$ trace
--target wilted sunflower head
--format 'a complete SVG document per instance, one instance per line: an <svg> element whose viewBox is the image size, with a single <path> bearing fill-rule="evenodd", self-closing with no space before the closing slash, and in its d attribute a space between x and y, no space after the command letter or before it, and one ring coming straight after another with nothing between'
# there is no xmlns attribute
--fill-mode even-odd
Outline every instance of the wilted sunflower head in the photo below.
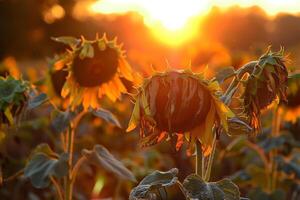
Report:
<svg viewBox="0 0 300 200"><path fill-rule="evenodd" d="M85 109L92 108L99 108L99 99L105 95L110 99L114 101L120 97L121 93L125 93L126 89L120 78L124 78L130 81L133 81L133 73L130 66L126 60L124 52L121 48L121 45L117 45L116 40L108 40L105 35L101 38L97 37L94 41L89 41L83 38L80 40L76 40L75 38L63 38L64 40L57 38L55 40L60 42L72 44L71 50L67 50L67 54L62 61L55 70L64 70L65 65L68 74L61 92L62 97L69 97L71 107L74 108L82 104ZM73 44L77 41L76 45Z"/></svg>
<svg viewBox="0 0 300 200"><path fill-rule="evenodd" d="M127 131L131 131L140 123L140 135L142 139L142 146L147 146L155 144L169 137L177 135L177 150L183 143L184 138L189 142L193 142L196 140L200 140L203 149L206 154L210 153L213 137L213 127L217 127L221 124L227 130L227 118L233 115L231 111L223 104L219 98L219 87L216 81L207 81L201 74L195 74L190 71L169 71L162 73L158 73L145 80L141 87L139 87L134 108Z"/></svg>
<svg viewBox="0 0 300 200"><path fill-rule="evenodd" d="M1 124L4 123L8 123L13 124L14 118L15 117L16 117L21 113L28 98L28 96L27 92L29 88L29 86L27 82L21 80L17 80L10 76L6 77L8 78L0 77L0 107L1 117L0 115Z"/></svg>
<svg viewBox="0 0 300 200"><path fill-rule="evenodd" d="M245 90L242 96L243 105L244 111L244 115L256 133L260 128L260 116L261 110L265 109L275 101L286 101L286 91L287 87L288 73L287 69L284 63L285 61L283 54L283 50L276 52L271 52L269 49L258 61L254 68L252 72L245 83Z"/></svg>

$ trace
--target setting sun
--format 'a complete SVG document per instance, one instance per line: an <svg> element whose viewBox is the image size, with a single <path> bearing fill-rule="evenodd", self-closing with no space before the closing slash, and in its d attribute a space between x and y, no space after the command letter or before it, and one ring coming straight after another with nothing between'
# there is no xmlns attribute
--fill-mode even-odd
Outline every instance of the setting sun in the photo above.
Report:
<svg viewBox="0 0 300 200"><path fill-rule="evenodd" d="M189 39L194 36L197 32L197 30L194 30L195 24L195 17L209 10L208 1L198 1L192 0L180 1L164 0L166 1L154 0L150 1L144 0L126 0L128 1L120 0L101 0L91 5L91 10L96 13L108 14L121 13L132 12L136 12L142 16L143 16L145 24L151 29L155 36L166 43L175 46Z"/></svg>
<svg viewBox="0 0 300 200"><path fill-rule="evenodd" d="M255 0L246 0L242 1L228 0L227 1L221 0L187 0L183 1L165 0L164 1L158 0L100 0L90 5L90 10L92 13L107 14L123 14L129 12L135 12L142 16L145 24L149 27L154 36L159 40L164 43L174 47L178 46L188 41L196 36L199 32L196 27L201 20L201 16L204 16L213 6L217 6L221 8L225 9L231 6L236 5L243 7L247 7L256 5L262 7L270 15L274 15L280 12L287 12L294 13L298 12L299 2L295 0L278 1L268 0L263 0L259 1Z"/></svg>

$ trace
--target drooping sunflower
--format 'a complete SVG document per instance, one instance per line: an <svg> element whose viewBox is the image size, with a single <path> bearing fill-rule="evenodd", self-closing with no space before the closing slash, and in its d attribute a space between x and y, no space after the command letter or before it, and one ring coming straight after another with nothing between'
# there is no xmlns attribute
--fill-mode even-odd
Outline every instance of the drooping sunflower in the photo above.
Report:
<svg viewBox="0 0 300 200"><path fill-rule="evenodd" d="M26 81L16 79L11 76L9 76L5 78L4 77L0 77L0 124L10 124L12 125L14 123L14 119L21 114L24 109L24 108L29 97L28 93L29 85Z"/></svg>
<svg viewBox="0 0 300 200"><path fill-rule="evenodd" d="M288 73L287 69L285 65L285 59L283 53L283 49L278 52L273 52L269 49L255 64L253 70L250 74L248 78L244 83L245 87L244 91L241 97L243 110L242 114L247 120L253 129L256 134L259 131L261 126L260 117L261 111L269 106L274 102L287 101L286 94L287 89Z"/></svg>
<svg viewBox="0 0 300 200"><path fill-rule="evenodd" d="M91 42L81 37L80 43L67 50L64 60L57 62L56 70L66 70L68 74L65 82L61 91L61 94L63 98L69 97L69 101L72 108L74 108L82 104L84 109L93 108L100 108L99 99L105 95L114 102L120 97L121 93L125 93L126 89L120 78L124 78L130 81L134 81L134 74L125 58L125 52L121 49L121 45L117 45L116 40L108 40L104 34L102 38L97 38Z"/></svg>
<svg viewBox="0 0 300 200"><path fill-rule="evenodd" d="M177 136L177 142L176 147L178 150L185 140L190 144L198 140L201 142L203 151L205 155L210 154L213 140L213 128L217 128L221 126L226 130L228 129L227 118L232 117L234 115L231 111L220 99L221 91L217 82L206 80L202 74L196 74L188 70L180 71L174 70L161 73L157 73L145 80L143 84L138 88L138 92L135 97L135 103L132 115L128 127L127 132L136 128L139 123L140 127L140 137L142 138L141 145L146 146L154 145L167 138Z"/></svg>

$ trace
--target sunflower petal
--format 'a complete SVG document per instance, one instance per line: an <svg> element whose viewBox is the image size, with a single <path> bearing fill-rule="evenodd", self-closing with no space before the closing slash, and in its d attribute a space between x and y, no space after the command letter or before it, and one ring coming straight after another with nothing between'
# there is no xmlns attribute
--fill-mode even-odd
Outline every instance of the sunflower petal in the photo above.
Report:
<svg viewBox="0 0 300 200"><path fill-rule="evenodd" d="M129 132L136 128L137 125L140 118L140 100L141 99L137 98L135 103L133 111L129 122L128 127L126 130L128 132Z"/></svg>
<svg viewBox="0 0 300 200"><path fill-rule="evenodd" d="M204 154L204 156L206 156L210 154L212 149L213 139L213 127L215 122L216 114L216 109L214 104L211 104L210 110L206 118L205 123L205 128L203 133L201 135L200 133L199 139L201 142L202 146L202 150Z"/></svg>
<svg viewBox="0 0 300 200"><path fill-rule="evenodd" d="M127 80L132 81L133 81L132 71L130 66L128 62L123 58L119 59L119 71Z"/></svg>

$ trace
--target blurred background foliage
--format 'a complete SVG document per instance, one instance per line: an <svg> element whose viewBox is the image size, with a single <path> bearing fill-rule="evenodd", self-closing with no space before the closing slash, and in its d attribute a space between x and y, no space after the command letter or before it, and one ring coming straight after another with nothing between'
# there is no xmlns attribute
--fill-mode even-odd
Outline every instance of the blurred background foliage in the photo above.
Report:
<svg viewBox="0 0 300 200"><path fill-rule="evenodd" d="M22 72L24 78L34 83L43 91L47 86L39 84L49 69L46 60L55 54L63 51L65 47L52 41L50 37L66 35L78 37L94 38L97 33L101 34L105 32L111 40L115 35L122 42L127 52L128 60L134 69L144 75L149 75L151 65L156 69L164 68L166 61L172 66L181 68L188 66L190 62L194 71L200 71L208 64L208 74L212 76L220 67L231 66L237 68L261 55L270 43L275 50L283 46L289 55L289 67L291 71L300 70L300 15L279 13L271 18L261 7L242 8L235 6L225 10L215 7L203 18L197 28L199 32L198 36L178 47L171 47L157 40L146 25L144 25L142 16L135 13L116 15L105 15L89 13L83 8L89 1L66 0L62 1L54 0L1 0L0 5L0 71L1 75L13 74L17 76ZM267 199L277 200L286 199L300 199L300 99L299 78L289 83L289 104L281 106L280 136L271 139L272 112L264 112L264 132L251 142L244 136L232 138L222 137L218 145L217 155L213 167L213 180L229 177L239 185L242 195L254 200ZM122 101L113 104L108 101L103 103L103 107L112 111L118 118L123 128L115 127L91 115L84 116L76 132L75 157L80 155L80 149L88 148L101 143L130 168L139 180L154 169L167 171L173 167L179 168L179 176L181 180L193 171L193 157L187 157L184 150L177 152L168 142L158 145L154 148L140 149L138 145L138 133L124 133L129 119L132 106L128 97L124 96ZM4 179L14 174L23 168L30 153L38 144L45 142L58 151L59 135L52 126L50 118L50 105L46 104L37 110L28 112L18 128L10 128L5 138L1 138L0 153L1 172ZM77 179L74 190L76 199L103 199L108 198L127 199L133 184L120 181L111 174L88 165L84 165ZM34 189L26 178L19 178L5 182L0 187L0 199L18 200L23 199L55 199L54 188L42 189ZM267 155L273 149L278 149L277 161L280 175L273 193L267 193L264 176L264 165L259 155ZM181 199L176 188L169 188L169 199Z"/></svg>

